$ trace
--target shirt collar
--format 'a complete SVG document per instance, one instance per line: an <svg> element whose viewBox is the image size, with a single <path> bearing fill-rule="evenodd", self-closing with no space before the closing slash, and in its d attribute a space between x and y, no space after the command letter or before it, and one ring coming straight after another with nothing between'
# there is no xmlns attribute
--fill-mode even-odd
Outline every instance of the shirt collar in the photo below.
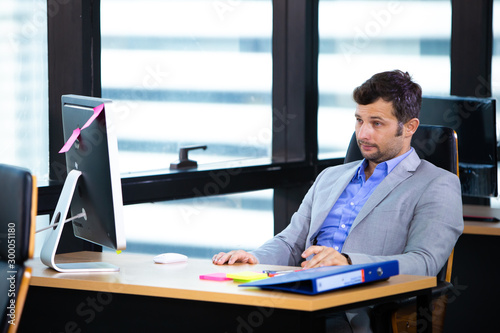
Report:
<svg viewBox="0 0 500 333"><path fill-rule="evenodd" d="M385 170L385 175L387 175L404 159L415 149L411 146L409 151L401 155L387 161L382 162L377 165L376 169L379 169L384 168ZM357 171L355 174L354 178L357 178L364 174L365 167L367 166L368 161L365 159L363 159L358 167Z"/></svg>

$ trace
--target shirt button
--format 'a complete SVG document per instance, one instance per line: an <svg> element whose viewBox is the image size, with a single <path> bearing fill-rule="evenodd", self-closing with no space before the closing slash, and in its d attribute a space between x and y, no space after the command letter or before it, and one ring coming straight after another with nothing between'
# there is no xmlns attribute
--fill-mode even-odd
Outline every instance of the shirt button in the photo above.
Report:
<svg viewBox="0 0 500 333"><path fill-rule="evenodd" d="M343 224L342 223L341 228L345 228L345 224Z"/></svg>
<svg viewBox="0 0 500 333"><path fill-rule="evenodd" d="M336 251L337 250L340 248L337 246L334 247Z"/></svg>
<svg viewBox="0 0 500 333"><path fill-rule="evenodd" d="M354 202L350 202L350 205L353 206L354 206Z"/></svg>

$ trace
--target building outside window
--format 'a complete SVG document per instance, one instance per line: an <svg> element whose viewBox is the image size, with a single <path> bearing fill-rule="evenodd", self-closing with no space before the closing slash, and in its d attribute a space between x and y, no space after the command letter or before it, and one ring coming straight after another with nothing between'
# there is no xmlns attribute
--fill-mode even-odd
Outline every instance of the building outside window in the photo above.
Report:
<svg viewBox="0 0 500 333"><path fill-rule="evenodd" d="M160 0L134 1L102 0L101 5L102 66L102 96L113 100L120 112L119 143L122 172L158 170L168 168L169 164L177 159L180 147L206 145L208 149L192 151L188 154L201 165L246 159L270 158L272 109L271 104L272 70L271 40L272 34L272 1L240 1L236 2Z"/></svg>
<svg viewBox="0 0 500 333"><path fill-rule="evenodd" d="M145 1L101 0L102 96L113 100L119 115L118 138L121 172L125 176L139 172L167 173L170 163L179 159L179 148L206 145L207 149L189 151L189 158L198 162L199 168L219 168L223 165L245 163L270 163L271 151L272 103L272 1L211 1L149 0ZM235 248L253 249L273 235L273 190L264 190L247 193L124 206L128 247L131 251L156 253L173 251L195 256L207 257L220 250Z"/></svg>
<svg viewBox="0 0 500 333"><path fill-rule="evenodd" d="M422 86L424 95L449 95L450 89L451 1L354 1L320 0L319 5L319 31L320 41L318 65L319 104L318 125L319 158L343 157L354 129L354 116L355 104L351 98L353 89L377 72L398 69L409 72L415 81Z"/></svg>
<svg viewBox="0 0 500 333"><path fill-rule="evenodd" d="M0 38L0 97L2 104L0 127L0 136L3 142L0 146L0 163L9 164L28 168L42 182L48 180L48 84L47 35L47 5L45 0L3 0L0 15L0 23L2 34Z"/></svg>

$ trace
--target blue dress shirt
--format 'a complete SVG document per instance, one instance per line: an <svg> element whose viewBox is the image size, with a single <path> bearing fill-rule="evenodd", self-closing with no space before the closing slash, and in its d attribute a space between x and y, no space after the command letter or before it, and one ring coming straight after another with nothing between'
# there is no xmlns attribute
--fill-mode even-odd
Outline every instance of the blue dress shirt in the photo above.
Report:
<svg viewBox="0 0 500 333"><path fill-rule="evenodd" d="M368 163L365 159L361 162L354 176L332 208L321 227L316 237L317 245L331 247L340 252L346 239L352 224L363 206L375 189L390 172L405 158L410 154L413 149L412 147L407 153L387 161L378 164L371 176L366 180L364 171Z"/></svg>

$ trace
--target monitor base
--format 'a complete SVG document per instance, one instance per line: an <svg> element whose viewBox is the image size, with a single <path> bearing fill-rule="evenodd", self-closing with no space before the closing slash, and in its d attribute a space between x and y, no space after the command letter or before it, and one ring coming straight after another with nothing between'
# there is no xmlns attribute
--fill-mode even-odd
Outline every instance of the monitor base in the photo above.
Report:
<svg viewBox="0 0 500 333"><path fill-rule="evenodd" d="M41 261L47 266L61 273L77 273L100 272L115 272L119 271L119 267L110 264L99 262L58 263L55 262L55 257L56 253L65 223L64 223L69 210L72 199L79 179L82 174L80 171L72 170L68 175L65 182L50 224L56 227L50 231L50 233L44 243L41 253Z"/></svg>
<svg viewBox="0 0 500 333"><path fill-rule="evenodd" d="M120 272L120 267L108 263L100 262L77 262L75 263L58 263L54 264L52 268L62 273L78 273L99 272Z"/></svg>

